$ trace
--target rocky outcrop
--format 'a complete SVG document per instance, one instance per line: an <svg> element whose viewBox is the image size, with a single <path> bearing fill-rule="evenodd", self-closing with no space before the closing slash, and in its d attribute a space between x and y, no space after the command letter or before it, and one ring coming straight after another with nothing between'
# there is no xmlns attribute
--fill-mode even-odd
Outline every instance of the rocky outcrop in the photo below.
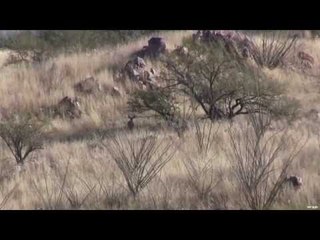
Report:
<svg viewBox="0 0 320 240"><path fill-rule="evenodd" d="M199 31L193 35L194 42L195 41L199 41L205 43L215 42L218 43L223 44L228 52L236 55L243 58L248 58L254 50L254 44L250 38L245 34L236 31L232 31L216 30L212 31L208 30L203 30L205 31Z"/></svg>
<svg viewBox="0 0 320 240"><path fill-rule="evenodd" d="M150 70L146 70L146 65L143 59L139 57L135 57L135 58L131 60L125 65L124 70L125 74L127 75L129 79L138 84L141 88L142 89L147 89L157 87L159 86L158 80L158 76L159 77L154 68L150 68Z"/></svg>
<svg viewBox="0 0 320 240"><path fill-rule="evenodd" d="M146 65L144 60L143 59L139 57L135 57L134 59L128 61L124 68L125 75L126 74L129 78L130 80L137 81L143 76L145 68Z"/></svg>

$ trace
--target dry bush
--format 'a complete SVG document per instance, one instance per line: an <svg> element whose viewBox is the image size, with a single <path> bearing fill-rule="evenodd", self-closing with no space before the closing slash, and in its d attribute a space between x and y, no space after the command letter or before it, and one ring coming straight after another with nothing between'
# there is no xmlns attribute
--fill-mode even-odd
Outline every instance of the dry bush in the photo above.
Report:
<svg viewBox="0 0 320 240"><path fill-rule="evenodd" d="M87 202L89 198L94 192L96 185L92 185L82 177L79 176L79 174L75 174L75 179L71 173L70 166L70 160L65 167L60 166L56 166L53 172L46 169L44 165L41 166L41 179L45 183L38 182L33 179L31 180L32 186L36 193L44 209L48 209L52 210L59 209L82 209Z"/></svg>
<svg viewBox="0 0 320 240"><path fill-rule="evenodd" d="M194 119L194 122L195 132L194 132L197 145L198 153L207 155L209 150L213 147L213 144L215 140L216 135L220 127L219 123L215 129L213 122L204 120L201 125L199 121L200 120Z"/></svg>
<svg viewBox="0 0 320 240"><path fill-rule="evenodd" d="M257 210L260 209L270 209L278 199L285 183L289 168L306 143L309 138L296 140L290 137L286 129L278 130L271 134L268 130L271 123L271 119L268 115L257 114L249 116L246 124L238 129L229 127L230 147L226 152L238 184L239 184L241 196L244 197L242 204L251 209Z"/></svg>
<svg viewBox="0 0 320 240"><path fill-rule="evenodd" d="M40 63L44 61L49 59L53 54L53 52L48 49L43 42L38 41L34 41L34 40L27 36L26 37L22 36L21 38L15 38L17 39L12 38L7 40L4 47L7 49L11 50L11 52L9 56L3 66L7 66L12 64L23 63Z"/></svg>
<svg viewBox="0 0 320 240"><path fill-rule="evenodd" d="M64 192L65 197L67 200L71 209L80 209L84 207L84 205L88 200L94 191L95 186L92 186L88 185L82 178L82 181L87 190L85 194L81 193L77 190L76 189L74 185L73 185L66 187L63 192Z"/></svg>
<svg viewBox="0 0 320 240"><path fill-rule="evenodd" d="M96 184L92 186L85 179L81 177L76 174L76 179L80 184L77 185L76 186L77 182L71 180L71 179L61 186L62 191L71 209L80 209L84 207L84 203L85 205L89 199L93 194L96 187ZM58 174L60 175L60 179L65 179L65 176L67 179L67 175L68 171L66 171L64 175ZM77 190L80 188L82 190Z"/></svg>
<svg viewBox="0 0 320 240"><path fill-rule="evenodd" d="M5 61L3 65L3 66L7 66L22 63L40 63L44 61L45 60L49 59L50 55L49 57L48 53L43 50L38 50L32 49L34 50L15 50L9 54L8 58Z"/></svg>
<svg viewBox="0 0 320 240"><path fill-rule="evenodd" d="M69 163L68 163L61 182L55 179L51 178L50 174L51 172L47 170L42 163L41 168L40 175L36 176L41 178L37 181L34 177L30 177L31 181L31 185L37 196L39 200L42 205L41 209L50 210L67 209L66 203L63 197L63 192L66 182L67 175L68 173Z"/></svg>
<svg viewBox="0 0 320 240"><path fill-rule="evenodd" d="M133 138L128 135L118 136L113 136L109 142L104 145L114 161L124 176L127 186L133 197L136 197L139 192L149 184L160 171L173 157L175 153L172 142L166 142L156 136L144 134L142 138L138 139Z"/></svg>
<svg viewBox="0 0 320 240"><path fill-rule="evenodd" d="M112 174L111 179L106 180L104 181L100 178L97 179L98 185L96 193L97 198L96 201L98 204L102 202L102 206L107 209L120 209L127 205L128 203L128 193L123 191L122 186L118 183L116 178L114 174Z"/></svg>
<svg viewBox="0 0 320 240"><path fill-rule="evenodd" d="M17 183L15 186L8 191L4 192L3 191L0 187L0 192L2 196L2 200L0 197L0 210L4 209L4 208L9 200L13 194L17 186Z"/></svg>
<svg viewBox="0 0 320 240"><path fill-rule="evenodd" d="M274 69L283 63L284 58L288 55L291 50L296 42L297 38L296 36L292 37L288 34L284 34L277 31L273 31L270 33L264 32L261 37L261 43L258 43L256 40L253 44L251 51L252 56L258 66L262 67L266 67L270 69Z"/></svg>
<svg viewBox="0 0 320 240"><path fill-rule="evenodd" d="M170 207L170 202L172 195L170 192L169 188L167 183L163 181L159 176L157 179L157 183L162 187L158 190L159 189L150 189L150 191L148 191L148 196L151 207L151 208L155 210L155 209L168 210L172 209L171 205Z"/></svg>
<svg viewBox="0 0 320 240"><path fill-rule="evenodd" d="M218 172L214 168L212 161L214 161L214 158L200 159L196 159L186 158L183 160L185 168L187 171L188 184L192 190L196 195L201 204L203 204L206 209L209 205L209 202L214 190L222 180L222 173L216 174Z"/></svg>
<svg viewBox="0 0 320 240"><path fill-rule="evenodd" d="M5 61L3 65L4 66L8 66L14 64L22 63L24 62L28 62L28 55L25 53L10 53L8 57Z"/></svg>
<svg viewBox="0 0 320 240"><path fill-rule="evenodd" d="M195 119L194 122L195 127L193 133L193 139L196 139L196 149L195 156L189 154L191 153L186 153L183 161L185 168L187 172L187 176L189 185L200 201L207 209L210 204L210 199L216 186L219 184L222 179L221 173L217 174L216 175L217 171L213 163L215 159L214 152L214 144L215 138L219 129L219 125L215 128L213 123L210 121L206 121L201 125L198 120Z"/></svg>
<svg viewBox="0 0 320 240"><path fill-rule="evenodd" d="M142 113L150 111L154 112L167 121L171 121L175 119L177 110L177 106L174 101L174 97L173 92L168 89L152 89L154 90L145 91L141 90L137 90L132 93L131 97L128 102L129 108L131 112L138 113Z"/></svg>
<svg viewBox="0 0 320 240"><path fill-rule="evenodd" d="M57 65L54 62L48 69L45 64L42 65L37 72L37 78L39 79L39 83L40 83L43 90L48 94L55 90L60 86L62 85L64 78L62 75L63 74L59 74Z"/></svg>
<svg viewBox="0 0 320 240"><path fill-rule="evenodd" d="M17 163L22 165L30 154L35 151L42 149L43 145L42 134L42 130L44 126L42 123L35 122L30 116L22 114L14 116L10 119L5 122L0 124L0 136L10 150L15 159Z"/></svg>

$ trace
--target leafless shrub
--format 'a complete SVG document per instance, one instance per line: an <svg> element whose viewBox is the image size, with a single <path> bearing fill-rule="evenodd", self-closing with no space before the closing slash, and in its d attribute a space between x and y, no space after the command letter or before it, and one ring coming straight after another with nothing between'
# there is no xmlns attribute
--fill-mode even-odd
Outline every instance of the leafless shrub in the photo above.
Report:
<svg viewBox="0 0 320 240"><path fill-rule="evenodd" d="M64 191L69 170L69 160L62 177L63 178L58 180L56 179L50 179L48 178L49 172L45 169L44 165L41 165L41 170L40 172L41 178L44 182L44 186L42 186L40 181L36 181L33 176L32 178L31 176L31 184L42 204L42 209L50 210L65 209L67 208L66 203L63 198L64 194Z"/></svg>
<svg viewBox="0 0 320 240"><path fill-rule="evenodd" d="M280 34L282 33L272 31L272 33L264 32L262 36L261 44L256 41L252 44L251 54L258 66L262 67L266 67L270 69L273 69L279 66L290 51L296 42L297 38L296 36L292 37L288 35Z"/></svg>
<svg viewBox="0 0 320 240"><path fill-rule="evenodd" d="M5 193L4 194L1 190L2 194L0 195L3 195L2 200L0 200L0 210L2 210L4 208L8 201L10 199L14 192L17 186L17 183L14 187Z"/></svg>
<svg viewBox="0 0 320 240"><path fill-rule="evenodd" d="M222 179L222 174L216 174L215 170L212 164L213 159L207 158L209 159L198 159L184 158L184 165L187 171L188 182L190 187L195 192L197 197L204 206L208 207L210 197L214 189L215 189Z"/></svg>
<svg viewBox="0 0 320 240"><path fill-rule="evenodd" d="M279 130L273 133L267 132L271 122L269 115L256 114L249 116L246 126L241 126L239 131L229 127L230 147L226 152L229 158L233 172L239 185L241 194L244 198L244 204L251 209L270 209L279 197L285 183L289 168L293 161L307 142L308 138L304 141L302 136L300 140L295 140L290 137L286 129Z"/></svg>
<svg viewBox="0 0 320 240"><path fill-rule="evenodd" d="M200 127L199 120L194 120L195 129L194 133L197 145L197 150L196 157L193 157L188 154L185 154L185 158L183 160L184 165L187 172L187 176L189 185L194 192L195 192L197 197L203 205L204 203L205 207L209 207L209 200L212 193L215 187L219 184L222 179L222 174L217 174L214 168L213 163L215 156L208 156L210 152L213 148L214 139L219 128L219 124L215 130L211 121L207 120Z"/></svg>
<svg viewBox="0 0 320 240"><path fill-rule="evenodd" d="M208 204L210 209L219 210L226 210L228 209L229 195L227 193L223 192L218 192L210 195L209 203Z"/></svg>
<svg viewBox="0 0 320 240"><path fill-rule="evenodd" d="M41 66L37 72L37 78L38 78L42 88L48 93L49 93L52 91L57 89L62 83L64 79L64 75L63 77L62 74L59 73L57 65L54 63L48 68L44 65Z"/></svg>
<svg viewBox="0 0 320 240"><path fill-rule="evenodd" d="M219 125L218 124L216 129L214 129L214 125L215 124L210 121L204 120L202 126L200 126L199 120L195 119L194 118L195 134L195 138L197 143L198 153L203 153L207 154L209 150L213 147L213 142L214 144L215 137L219 129Z"/></svg>
<svg viewBox="0 0 320 240"><path fill-rule="evenodd" d="M97 202L101 202L101 199L103 202L103 207L109 209L120 209L124 207L127 203L128 198L127 194L129 193L123 191L122 186L120 185L116 182L116 178L114 174L112 174L111 179L110 181L109 177L107 183L100 178L97 179L98 185L98 194L95 196L98 196Z"/></svg>
<svg viewBox="0 0 320 240"><path fill-rule="evenodd" d="M35 122L30 116L24 115L16 115L10 119L5 122L0 124L0 136L10 150L15 159L17 163L22 165L30 154L35 151L42 149L43 144L42 139L42 128L45 126L41 123Z"/></svg>
<svg viewBox="0 0 320 240"><path fill-rule="evenodd" d="M175 152L172 142L165 142L155 136L147 136L146 134L140 139L131 138L127 135L120 136L114 136L107 144L103 144L122 173L127 184L129 190L135 198L140 191L149 184L152 180L159 172L173 157Z"/></svg>
<svg viewBox="0 0 320 240"><path fill-rule="evenodd" d="M86 190L78 191L76 187L74 182L67 182L62 190L65 197L68 202L71 209L81 209L87 201L94 192L95 187L96 189L96 185L91 186L86 180L78 176L77 179L81 182L80 189L84 189Z"/></svg>
<svg viewBox="0 0 320 240"><path fill-rule="evenodd" d="M76 175L75 179L71 180L69 160L66 167L57 166L52 173L51 178L52 179L48 179L49 172L45 170L43 164L41 170L43 180L45 185L44 188L40 184L33 180L32 181L32 185L41 201L45 209L53 210L58 209L81 209L88 200L89 198L94 192L96 185L91 186L85 179ZM76 179L78 182L74 181Z"/></svg>
<svg viewBox="0 0 320 240"><path fill-rule="evenodd" d="M158 191L154 191L152 188L148 193L152 206L152 209L156 209L167 210L171 209L170 202L171 194L168 186L167 183L162 180L160 176L155 180L160 184L162 190Z"/></svg>

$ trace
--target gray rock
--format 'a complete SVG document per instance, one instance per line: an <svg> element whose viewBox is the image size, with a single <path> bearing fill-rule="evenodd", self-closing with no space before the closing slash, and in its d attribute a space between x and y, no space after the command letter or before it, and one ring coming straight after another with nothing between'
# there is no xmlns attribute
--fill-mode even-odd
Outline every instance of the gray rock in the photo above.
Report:
<svg viewBox="0 0 320 240"><path fill-rule="evenodd" d="M136 57L133 61L136 66L136 67L143 68L147 65L146 64L144 60L142 60L144 59L140 57Z"/></svg>
<svg viewBox="0 0 320 240"><path fill-rule="evenodd" d="M99 91L100 87L99 83L93 77L89 77L85 79L74 85L74 89L79 92L89 94Z"/></svg>
<svg viewBox="0 0 320 240"><path fill-rule="evenodd" d="M166 52L166 44L163 38L159 37L152 37L148 42L148 46L144 46L144 48L138 52L138 56L148 57L155 58L153 57L158 57Z"/></svg>
<svg viewBox="0 0 320 240"><path fill-rule="evenodd" d="M82 113L80 109L80 100L79 98L75 98L73 99L67 96L66 96L58 103L55 109L55 115L58 116L63 117L61 118L67 117L72 119L81 117Z"/></svg>

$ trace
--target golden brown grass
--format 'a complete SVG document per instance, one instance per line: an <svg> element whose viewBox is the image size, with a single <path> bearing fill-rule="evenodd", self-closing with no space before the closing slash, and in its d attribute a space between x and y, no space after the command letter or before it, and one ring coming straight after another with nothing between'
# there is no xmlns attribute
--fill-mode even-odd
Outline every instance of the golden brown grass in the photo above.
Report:
<svg viewBox="0 0 320 240"><path fill-rule="evenodd" d="M56 119L49 130L58 137L47 143L44 150L33 153L23 170L18 169L8 150L1 141L0 162L0 207L3 199L8 195L8 199L2 207L4 209L34 209L38 208L61 209L67 208L98 209L188 209L222 208L239 209L239 189L231 171L229 162L223 148L228 142L227 123L222 123L217 134L215 147L210 149L208 156L215 156L212 162L215 175L222 174L223 180L213 190L214 197L208 205L202 205L196 194L188 184L186 168L183 163L186 157L201 162L194 147L196 143L194 129L189 130L183 138L177 138L176 134L164 128L156 133L174 141L174 147L178 149L173 160L169 162L155 179L144 189L136 200L130 197L121 174L105 149L101 147L99 135L93 134L97 130L116 131L120 134L128 134L134 138L140 137L147 128L142 127L158 125L154 120L138 120L137 124L143 126L131 133L126 130L126 107L127 95L117 99L107 95L99 94L95 96L81 96L84 115L81 119L72 121ZM75 96L73 85L90 74L103 83L113 86L114 82L109 67L114 64L122 65L127 61L130 54L146 44L148 36L135 42L113 48L105 48L95 52L61 55L38 67L23 65L13 65L1 68L0 81L0 107L9 111L26 110L35 110L44 105L56 104L64 96ZM290 191L274 206L278 209L305 209L309 205L317 205L320 201L320 190L318 186L320 179L320 166L318 158L320 152L319 129L319 121L312 121L302 115L290 128L290 133L297 139L309 130L310 138L307 144L290 169L290 173L302 176L304 183L302 189L296 192ZM269 76L286 84L286 94L301 101L303 114L314 108L319 110L320 90L317 79L298 72L278 68L272 71L265 70ZM192 31L173 31L162 34L171 50L180 43L183 37L190 35ZM312 53L316 61L315 72L320 60L317 54L320 44L319 40L303 40L304 51ZM46 91L43 87L46 80L52 82L52 88ZM0 64L2 65L8 53L3 51L0 55ZM50 73L53 62L56 66L56 71ZM235 128L241 122L240 118L235 120Z"/></svg>

